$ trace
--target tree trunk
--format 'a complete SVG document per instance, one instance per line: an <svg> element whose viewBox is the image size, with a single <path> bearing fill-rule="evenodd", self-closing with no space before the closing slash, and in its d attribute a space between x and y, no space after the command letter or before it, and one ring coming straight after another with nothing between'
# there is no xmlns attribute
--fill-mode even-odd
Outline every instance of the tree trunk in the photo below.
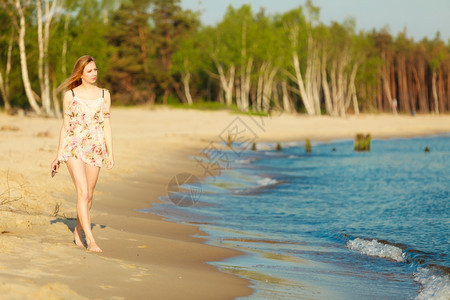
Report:
<svg viewBox="0 0 450 300"><path fill-rule="evenodd" d="M446 90L447 106L447 110L450 111L450 63L448 62L447 61L446 72L446 79L447 77Z"/></svg>
<svg viewBox="0 0 450 300"><path fill-rule="evenodd" d="M144 73L147 75L148 74L147 55L146 43L146 39L143 28L140 25L138 29L140 41L141 54L141 58L142 60Z"/></svg>
<svg viewBox="0 0 450 300"><path fill-rule="evenodd" d="M327 52L324 46L322 54L322 61L321 66L322 72L321 70L322 83L322 87L324 95L325 101L325 108L327 112L327 114L332 115L333 113L333 106L331 100L330 89L328 84L326 67L327 63Z"/></svg>
<svg viewBox="0 0 450 300"><path fill-rule="evenodd" d="M353 106L354 112L356 116L359 116L359 108L357 96L356 92L356 88L354 84L352 86L352 92Z"/></svg>
<svg viewBox="0 0 450 300"><path fill-rule="evenodd" d="M26 52L25 39L26 29L25 18L21 4L20 0L16 0L15 5L17 10L19 14L19 20L20 24L19 31L19 42L20 58L22 78L25 91L28 101L30 105L35 112L40 115L41 114L41 110L37 103L35 98L33 92L30 81L28 72L28 68L26 56Z"/></svg>
<svg viewBox="0 0 450 300"><path fill-rule="evenodd" d="M337 98L336 103L337 101L339 115L344 118L346 114L345 93L346 93L347 81L345 73L345 68L347 64L349 56L347 52L347 50L343 50L343 54L339 61L337 69Z"/></svg>
<svg viewBox="0 0 450 300"><path fill-rule="evenodd" d="M6 113L8 114L12 114L12 109L9 98L9 76L11 68L11 57L13 42L13 38L11 34L10 40L9 38L7 57L5 73L5 77L4 79L0 70L0 93L1 93L4 104L4 108Z"/></svg>
<svg viewBox="0 0 450 300"><path fill-rule="evenodd" d="M274 78L277 72L278 72L278 68L277 67L273 67L271 71L269 66L265 70L264 76L263 97L263 110L264 112L268 112L270 108L270 100L272 93L273 84Z"/></svg>
<svg viewBox="0 0 450 300"><path fill-rule="evenodd" d="M317 43L313 40L311 33L308 25L308 37L307 41L308 45L307 56L307 63L305 75L305 88L310 107L313 107L313 113L317 115L321 115L320 108L320 98L319 100L320 92L320 80L321 82L320 71L321 71L318 50L316 46Z"/></svg>
<svg viewBox="0 0 450 300"><path fill-rule="evenodd" d="M51 92L50 83L49 64L48 51L50 36L50 27L55 10L58 0L53 0L51 8L48 0L46 0L45 7L46 18L44 30L44 86L45 94L43 100L43 104L46 114L50 115L52 114L51 107Z"/></svg>
<svg viewBox="0 0 450 300"><path fill-rule="evenodd" d="M402 82L402 86L403 90L400 101L403 103L403 110L408 113L412 112L411 111L410 100L409 102L410 95L409 91L408 78L406 64L406 60L403 56L402 63L402 76L400 80Z"/></svg>
<svg viewBox="0 0 450 300"><path fill-rule="evenodd" d="M225 93L225 102L227 107L231 107L232 103L232 98L233 86L235 74L235 67L233 63L231 66L229 72L228 81L227 79L224 72L222 65L218 63L216 63L218 69L221 86Z"/></svg>
<svg viewBox="0 0 450 300"><path fill-rule="evenodd" d="M191 75L190 72L184 72L182 78L183 83L185 96L187 101L189 105L192 105L193 103L192 97L190 92L190 88L189 84Z"/></svg>
<svg viewBox="0 0 450 300"><path fill-rule="evenodd" d="M444 84L442 66L439 70L437 82L437 87L439 103L439 110L442 114L443 113L446 111L445 104L445 89Z"/></svg>
<svg viewBox="0 0 450 300"><path fill-rule="evenodd" d="M52 78L53 85L52 90L52 96L54 108L55 116L58 118L62 118L62 115L58 98L57 93L57 91L56 82L54 78Z"/></svg>
<svg viewBox="0 0 450 300"><path fill-rule="evenodd" d="M68 13L65 17L64 30L64 37L61 56L62 63L61 61L61 67L62 73L65 77L66 75L66 65L67 47L68 32L69 20L69 15Z"/></svg>
<svg viewBox="0 0 450 300"><path fill-rule="evenodd" d="M291 43L292 49L292 60L295 73L295 77L288 73L289 77L294 78L298 86L298 90L297 91L305 107L307 114L311 115L315 115L315 107L313 101L310 96L309 90L310 86L309 78L311 77L311 70L312 49L313 47L312 42L312 38L310 32L308 32L308 46L307 61L307 65L305 73L305 82L301 73L301 72L298 54L297 52L299 27L298 24L285 24L285 28L289 28L289 38Z"/></svg>
<svg viewBox="0 0 450 300"><path fill-rule="evenodd" d="M283 107L285 112L290 113L292 112L292 108L290 103L287 88L287 83L284 79L281 83L282 91Z"/></svg>
<svg viewBox="0 0 450 300"><path fill-rule="evenodd" d="M420 111L423 113L428 113L429 111L428 96L428 90L426 89L425 70L425 63L423 59L419 59L418 64L417 77L418 83L420 87L421 92L419 95L419 101Z"/></svg>
<svg viewBox="0 0 450 300"><path fill-rule="evenodd" d="M336 74L337 76L337 67L338 63L336 58L335 58L332 63L331 72L330 71L331 86L332 106L333 110L331 115L336 116L338 115L338 92Z"/></svg>
<svg viewBox="0 0 450 300"><path fill-rule="evenodd" d="M39 55L38 62L38 75L40 86L42 103L44 111L47 115L52 115L51 108L50 83L49 75L48 54L48 47L50 35L50 27L54 12L58 1L57 0L53 0L51 8L50 9L50 5L49 0L45 0L45 24L43 27L42 5L40 0L36 0L37 16L38 44Z"/></svg>
<svg viewBox="0 0 450 300"><path fill-rule="evenodd" d="M417 93L417 99L419 103L419 107L418 105L419 111L422 111L422 91L420 81L417 70L415 66L413 66L412 70L415 82L416 89Z"/></svg>
<svg viewBox="0 0 450 300"><path fill-rule="evenodd" d="M43 32L42 27L43 29L42 20L42 5L40 0L36 0L37 18L38 45L38 76L40 88L41 96L40 96L43 101L43 107L46 114L47 112L47 102L45 97L44 74L44 70L43 72L44 66L44 49Z"/></svg>
<svg viewBox="0 0 450 300"><path fill-rule="evenodd" d="M241 89L240 80L238 76L235 80L235 96L237 108L240 111L242 109L241 94Z"/></svg>
<svg viewBox="0 0 450 300"><path fill-rule="evenodd" d="M298 55L294 50L292 57L295 73L295 78L296 78L300 93L300 96L305 107L306 111L308 115L315 115L314 106L311 105L311 102L309 98L305 89L305 85L303 79L303 77L301 73Z"/></svg>
<svg viewBox="0 0 450 300"><path fill-rule="evenodd" d="M409 68L407 70L407 77L409 90L408 91L408 99L410 103L409 105L410 107L410 113L415 114L417 107L417 95L418 95L417 91L417 87L414 83L414 73L413 75L414 70L414 66L408 60L408 64Z"/></svg>
<svg viewBox="0 0 450 300"><path fill-rule="evenodd" d="M397 87L395 77L395 71L394 60L392 56L393 55L388 55L388 59L387 64L388 62L389 77L389 81L392 99L395 99L392 104L393 104L397 103L394 108L395 110L395 114L397 114L398 101L396 100L398 99L397 94Z"/></svg>
<svg viewBox="0 0 450 300"><path fill-rule="evenodd" d="M383 84L385 95L392 110L395 115L397 112L393 104L393 101L391 93L389 80L388 80L386 75L383 71L383 77L382 75L383 80Z"/></svg>
<svg viewBox="0 0 450 300"><path fill-rule="evenodd" d="M272 95L271 99L273 99L273 106L279 110L281 110L281 106L279 96L278 90L278 86L276 82L273 82L271 87ZM269 109L269 114L270 112L270 107Z"/></svg>
<svg viewBox="0 0 450 300"><path fill-rule="evenodd" d="M257 111L261 111L262 110L262 106L263 88L264 78L265 70L268 66L269 65L265 62L263 62L260 68L260 72L259 72L257 88L256 99L256 109Z"/></svg>
<svg viewBox="0 0 450 300"><path fill-rule="evenodd" d="M437 73L436 70L433 70L432 73L432 91L434 102L434 112L437 114L439 114L439 104L437 91L436 84Z"/></svg>
<svg viewBox="0 0 450 300"><path fill-rule="evenodd" d="M320 100L321 78L321 71L319 55L318 47L316 47L317 42L313 42L312 37L310 37L311 49L308 53L308 57L311 56L310 71L310 77L309 81L310 91L310 97L313 103L316 116L317 115L321 115Z"/></svg>
<svg viewBox="0 0 450 300"><path fill-rule="evenodd" d="M377 90L377 103L378 111L382 112L383 110L383 91L382 93L383 87L383 82L382 78L379 77L378 79Z"/></svg>
<svg viewBox="0 0 450 300"><path fill-rule="evenodd" d="M394 106L391 90L391 86L390 77L391 74L389 70L390 68L390 63L386 51L383 51L382 54L383 66L382 75L381 73L382 78L385 96L388 102L389 106L392 110L395 115L397 112L395 107Z"/></svg>
<svg viewBox="0 0 450 300"><path fill-rule="evenodd" d="M350 104L352 101L354 102L354 100L356 96L356 91L355 82L357 70L359 66L360 63L359 62L355 62L352 68L348 84L347 93L347 98L345 107L346 111L350 105ZM355 106L355 102L354 104L353 102L353 106Z"/></svg>
<svg viewBox="0 0 450 300"><path fill-rule="evenodd" d="M243 110L244 111L248 111L249 107L249 100L250 86L251 72L253 64L253 58L251 57L250 56L245 69L242 65L241 76L241 82L240 80L241 87L240 92L241 106Z"/></svg>

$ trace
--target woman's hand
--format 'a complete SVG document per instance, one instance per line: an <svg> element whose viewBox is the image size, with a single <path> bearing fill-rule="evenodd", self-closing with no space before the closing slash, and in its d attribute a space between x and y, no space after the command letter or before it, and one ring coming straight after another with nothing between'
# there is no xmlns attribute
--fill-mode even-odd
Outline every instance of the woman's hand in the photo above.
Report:
<svg viewBox="0 0 450 300"><path fill-rule="evenodd" d="M112 169L115 163L114 160L114 158L111 154L108 158L106 164L107 162L107 167L108 169Z"/></svg>
<svg viewBox="0 0 450 300"><path fill-rule="evenodd" d="M51 177L55 177L54 176L57 172L58 174L60 163L57 157L52 163L51 166Z"/></svg>

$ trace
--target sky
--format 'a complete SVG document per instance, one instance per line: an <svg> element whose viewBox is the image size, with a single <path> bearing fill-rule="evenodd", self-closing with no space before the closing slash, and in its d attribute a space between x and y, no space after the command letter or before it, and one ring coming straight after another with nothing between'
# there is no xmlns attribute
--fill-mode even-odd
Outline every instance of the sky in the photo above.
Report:
<svg viewBox="0 0 450 300"><path fill-rule="evenodd" d="M320 19L324 24L328 24L332 21L342 22L347 18L352 17L356 18L356 26L357 30L371 31L373 29L379 29L388 26L390 33L395 36L407 27L407 37L413 37L416 42L425 37L431 39L435 37L437 31L440 31L441 39L447 43L450 39L450 0L312 0L314 6L320 7ZM237 9L244 4L251 4L255 14L261 6L265 8L266 13L270 14L283 13L304 4L306 0L180 0L183 8L201 12L201 22L206 25L214 25L221 21L226 9L230 4Z"/></svg>

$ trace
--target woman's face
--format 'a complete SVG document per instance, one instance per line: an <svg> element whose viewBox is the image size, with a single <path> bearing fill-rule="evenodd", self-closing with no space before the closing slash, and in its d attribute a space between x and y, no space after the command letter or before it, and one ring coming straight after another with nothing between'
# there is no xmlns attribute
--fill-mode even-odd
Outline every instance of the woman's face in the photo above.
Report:
<svg viewBox="0 0 450 300"><path fill-rule="evenodd" d="M97 69L96 65L94 61L92 61L86 65L83 71L82 77L81 77L84 82L92 84L96 82L97 76Z"/></svg>

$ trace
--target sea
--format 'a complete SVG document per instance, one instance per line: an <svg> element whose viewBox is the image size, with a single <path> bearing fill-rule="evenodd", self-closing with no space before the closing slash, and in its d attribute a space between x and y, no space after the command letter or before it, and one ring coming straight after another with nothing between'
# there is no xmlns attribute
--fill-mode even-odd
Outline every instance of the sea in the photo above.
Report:
<svg viewBox="0 0 450 300"><path fill-rule="evenodd" d="M249 279L255 293L242 299L450 299L450 134L409 138L372 139L370 151L355 152L353 140L311 141L311 152L306 152L305 141L277 143L257 143L253 149L247 144L236 144L229 148L224 147L193 157L209 176L199 179L188 172L179 175L168 187L168 195L161 197L162 202L142 211L160 215L171 221L197 226L208 234L208 244L240 250L242 255L218 262L209 262L219 269ZM206 166L206 160L215 157L217 169L211 173Z"/></svg>

